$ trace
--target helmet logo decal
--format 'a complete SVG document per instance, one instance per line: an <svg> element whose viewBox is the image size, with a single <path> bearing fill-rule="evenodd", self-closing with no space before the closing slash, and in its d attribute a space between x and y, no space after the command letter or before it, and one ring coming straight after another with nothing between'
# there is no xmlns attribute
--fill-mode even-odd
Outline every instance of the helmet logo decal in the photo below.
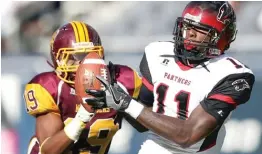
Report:
<svg viewBox="0 0 262 154"><path fill-rule="evenodd" d="M93 42L78 42L76 43L72 42L72 46L75 48L87 48L94 47L94 46Z"/></svg>
<svg viewBox="0 0 262 154"><path fill-rule="evenodd" d="M229 20L227 19L226 18L228 14L228 11L227 11L229 7L227 3L224 3L219 9L219 11L217 15L217 20L222 23L225 24L227 24L225 23Z"/></svg>
<svg viewBox="0 0 262 154"><path fill-rule="evenodd" d="M83 81L84 85L85 85L89 88L95 87L94 86L95 76L94 72L93 72L89 70L85 69L84 76L83 77L84 83Z"/></svg>

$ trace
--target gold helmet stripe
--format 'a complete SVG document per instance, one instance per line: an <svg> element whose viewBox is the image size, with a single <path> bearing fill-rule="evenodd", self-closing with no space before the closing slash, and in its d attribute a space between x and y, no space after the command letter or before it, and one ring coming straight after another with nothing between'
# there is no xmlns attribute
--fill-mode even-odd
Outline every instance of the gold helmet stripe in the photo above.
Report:
<svg viewBox="0 0 262 154"><path fill-rule="evenodd" d="M73 22L76 24L76 27L78 31L79 38L79 42L86 42L86 39L84 29L81 23L82 22L77 21Z"/></svg>
<svg viewBox="0 0 262 154"><path fill-rule="evenodd" d="M89 36L87 27L85 23L81 22L82 26L84 30L84 33L86 38L86 42L87 42L91 41L89 40Z"/></svg>
<svg viewBox="0 0 262 154"><path fill-rule="evenodd" d="M90 41L89 38L88 30L86 25L82 22L77 21L73 21L72 23L71 21L71 24L74 30L76 41L77 42L88 42Z"/></svg>
<svg viewBox="0 0 262 154"><path fill-rule="evenodd" d="M79 35L75 22L71 22L70 24L72 25L74 31L75 37L75 41L78 42L79 42Z"/></svg>

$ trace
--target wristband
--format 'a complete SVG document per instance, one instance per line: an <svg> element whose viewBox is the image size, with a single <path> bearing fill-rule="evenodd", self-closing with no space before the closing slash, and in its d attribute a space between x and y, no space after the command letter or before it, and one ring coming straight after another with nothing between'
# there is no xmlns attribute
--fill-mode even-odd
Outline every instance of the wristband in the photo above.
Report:
<svg viewBox="0 0 262 154"><path fill-rule="evenodd" d="M80 135L84 128L85 128L86 124L80 120L76 118L74 118L69 124L64 127L65 134L71 139L71 140L76 141L78 140Z"/></svg>
<svg viewBox="0 0 262 154"><path fill-rule="evenodd" d="M137 118L140 114L142 111L144 107L143 105L133 99L132 99L128 107L125 111L127 113L133 117L133 118L137 119Z"/></svg>

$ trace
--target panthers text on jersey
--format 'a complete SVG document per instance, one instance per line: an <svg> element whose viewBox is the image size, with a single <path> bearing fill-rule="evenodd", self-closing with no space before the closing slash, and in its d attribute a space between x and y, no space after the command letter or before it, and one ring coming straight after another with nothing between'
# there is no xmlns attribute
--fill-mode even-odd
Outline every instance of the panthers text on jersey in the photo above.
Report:
<svg viewBox="0 0 262 154"><path fill-rule="evenodd" d="M232 110L233 110L239 105L247 102L250 96L255 78L251 70L246 66L237 60L225 54L207 61L202 64L195 67L191 67L184 65L174 56L174 44L171 42L153 42L147 46L140 64L140 71L143 77L143 85L154 95L153 111L161 114L186 120L197 106L200 105L204 108L204 110L216 118L218 122L219 126L205 138L188 148L182 148L177 144L166 139L152 132L149 132L148 140L143 144L139 153L176 153L194 153L196 152L212 154L219 154L222 146L225 135L225 129L224 124L230 116Z"/></svg>
<svg viewBox="0 0 262 154"><path fill-rule="evenodd" d="M66 83L61 80L57 77L55 72L46 72L40 74L36 76L25 86L24 97L26 103L26 107L27 113L33 116L46 113L51 112L60 116L65 125L67 125L75 116L80 105L75 94L75 90ZM79 153L87 154L91 153L94 154L103 154L108 152L112 138L116 132L120 129L121 125L121 117L117 116L116 111L110 108L105 108L96 111L94 118L88 123L80 138L72 147L67 153L81 154ZM122 84L130 94L135 98L137 98L139 93L142 82L141 79L136 72L132 69L126 66L120 65L115 65L115 78L117 82ZM28 154L39 154L39 143L36 137L32 136L28 149Z"/></svg>

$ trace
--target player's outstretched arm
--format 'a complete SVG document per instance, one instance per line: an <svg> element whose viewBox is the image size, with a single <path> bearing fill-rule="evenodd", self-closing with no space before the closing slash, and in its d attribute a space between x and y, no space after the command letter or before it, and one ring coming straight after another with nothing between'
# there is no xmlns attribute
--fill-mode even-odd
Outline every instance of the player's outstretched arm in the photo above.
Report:
<svg viewBox="0 0 262 154"><path fill-rule="evenodd" d="M146 127L152 131L167 139L168 139L182 146L183 147L188 147L194 144L204 138L216 128L218 124L215 118L209 114L203 109L201 105L199 105L192 113L190 116L188 120L183 120L176 118L156 113L146 108L144 108L140 115L137 118L138 121Z"/></svg>

